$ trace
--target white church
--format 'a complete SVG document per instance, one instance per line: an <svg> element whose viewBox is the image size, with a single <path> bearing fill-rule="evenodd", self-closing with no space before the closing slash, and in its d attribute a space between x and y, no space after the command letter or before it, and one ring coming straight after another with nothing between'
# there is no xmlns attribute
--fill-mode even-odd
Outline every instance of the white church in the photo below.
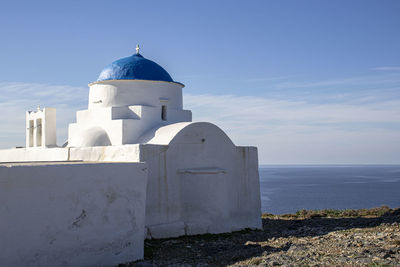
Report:
<svg viewBox="0 0 400 267"><path fill-rule="evenodd" d="M192 111L183 109L182 84L173 80L166 70L156 63L143 57L137 48L135 54L115 61L102 70L97 81L89 84L88 109L76 112L76 122L69 125L67 142L61 147L57 147L56 132L56 109L47 107L26 113L26 147L0 150L0 266L110 266L143 258L144 240L210 233L223 233L247 229L262 229L257 148L236 146L223 130L214 124L206 122L192 122Z"/></svg>

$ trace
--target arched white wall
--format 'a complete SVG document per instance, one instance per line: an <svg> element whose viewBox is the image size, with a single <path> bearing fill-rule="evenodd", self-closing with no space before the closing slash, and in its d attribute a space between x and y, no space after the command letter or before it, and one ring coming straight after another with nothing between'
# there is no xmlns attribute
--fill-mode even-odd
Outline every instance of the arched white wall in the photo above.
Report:
<svg viewBox="0 0 400 267"><path fill-rule="evenodd" d="M182 109L183 105L182 100L182 89L184 85L178 83L157 81L135 80L111 80L109 81L103 81L90 84L89 99L89 109L93 109L103 107L108 107L112 106L115 107L136 105L159 106L164 105L160 103L167 103L168 107L174 109Z"/></svg>
<svg viewBox="0 0 400 267"><path fill-rule="evenodd" d="M184 235L227 232L249 228L261 228L261 213L258 168L257 149L253 147L237 147L219 127L210 123L198 122L196 123L178 123L162 127L149 132L142 138L148 145L142 145L140 150L141 154L140 161L147 161L149 168L149 177L147 191L146 214L146 225L148 229L148 235L154 238L163 238Z"/></svg>

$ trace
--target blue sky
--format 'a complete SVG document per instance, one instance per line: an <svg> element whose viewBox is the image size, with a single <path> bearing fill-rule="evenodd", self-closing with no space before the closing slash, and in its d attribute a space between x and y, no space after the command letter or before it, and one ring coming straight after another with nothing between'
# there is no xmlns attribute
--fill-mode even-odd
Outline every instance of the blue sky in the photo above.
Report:
<svg viewBox="0 0 400 267"><path fill-rule="evenodd" d="M141 45L141 54L165 67L175 80L185 84L184 94L185 108L192 109L195 119L215 122L230 135L237 145L258 145L260 164L400 163L400 2L383 0L336 1L92 1L11 1L2 4L0 20L0 107L1 115L0 148L24 144L24 112L39 105L57 107L59 144L66 138L67 123L74 122L74 111L86 108L88 91L87 84L95 80L104 66L116 59L132 54L137 43Z"/></svg>

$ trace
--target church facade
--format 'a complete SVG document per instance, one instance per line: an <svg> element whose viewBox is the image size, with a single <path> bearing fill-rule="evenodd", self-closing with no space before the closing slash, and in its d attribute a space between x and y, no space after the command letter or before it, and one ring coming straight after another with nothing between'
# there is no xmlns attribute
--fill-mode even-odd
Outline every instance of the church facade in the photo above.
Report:
<svg viewBox="0 0 400 267"><path fill-rule="evenodd" d="M8 244L0 244L0 262L8 265L107 266L143 258L143 242L145 238L163 238L210 233L224 233L248 228L261 229L261 214L257 148L236 146L221 128L209 122L192 122L191 111L183 109L182 84L173 80L166 70L156 63L143 57L137 47L137 54L117 60L103 69L97 81L89 84L89 94L88 109L76 112L76 122L69 125L67 142L61 147L56 146L55 134L56 128L55 109L47 108L27 113L26 128L26 147L0 150L0 200L5 204L0 210L0 232Z"/></svg>

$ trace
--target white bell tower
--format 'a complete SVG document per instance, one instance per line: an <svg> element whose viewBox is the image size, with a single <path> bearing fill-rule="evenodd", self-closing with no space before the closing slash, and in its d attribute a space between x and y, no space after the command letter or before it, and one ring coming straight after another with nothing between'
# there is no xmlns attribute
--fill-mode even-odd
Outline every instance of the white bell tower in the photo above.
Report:
<svg viewBox="0 0 400 267"><path fill-rule="evenodd" d="M26 148L37 147L53 147L57 146L56 141L56 108L44 108L42 111L39 106L36 111L26 111Z"/></svg>

